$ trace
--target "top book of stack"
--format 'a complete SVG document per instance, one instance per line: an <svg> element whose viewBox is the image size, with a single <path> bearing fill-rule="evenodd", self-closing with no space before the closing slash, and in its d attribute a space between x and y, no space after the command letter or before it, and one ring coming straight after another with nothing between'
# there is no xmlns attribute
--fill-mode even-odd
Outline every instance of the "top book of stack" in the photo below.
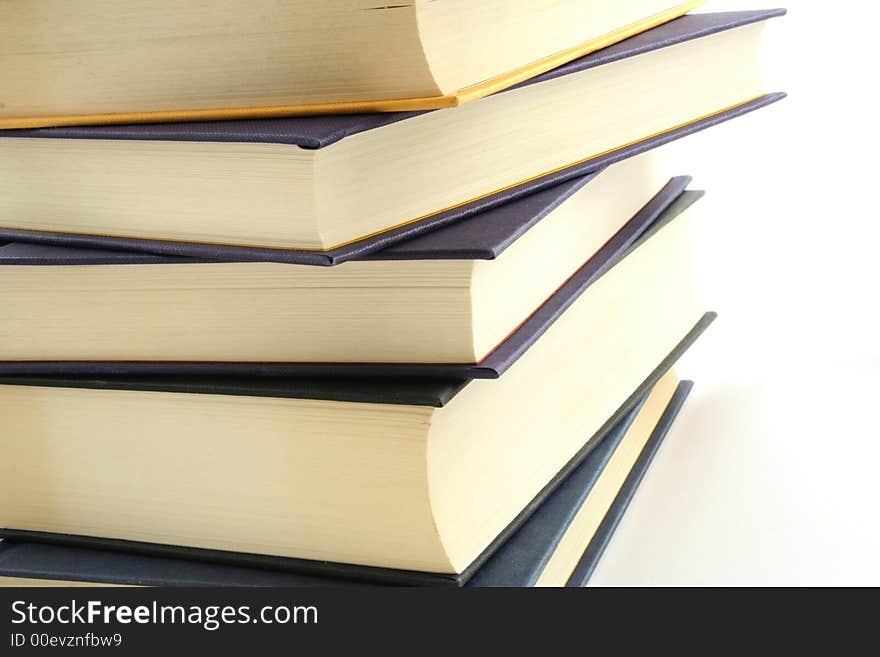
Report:
<svg viewBox="0 0 880 657"><path fill-rule="evenodd" d="M666 0L442 0L403 0L389 4L368 0L199 0L183 3L170 0L142 0L134 4L109 0L30 0L6 5L0 28L0 59L7 63L0 72L0 88L5 92L0 107L0 129L116 123L156 122L435 109L451 107L492 94L682 15L705 2Z"/></svg>

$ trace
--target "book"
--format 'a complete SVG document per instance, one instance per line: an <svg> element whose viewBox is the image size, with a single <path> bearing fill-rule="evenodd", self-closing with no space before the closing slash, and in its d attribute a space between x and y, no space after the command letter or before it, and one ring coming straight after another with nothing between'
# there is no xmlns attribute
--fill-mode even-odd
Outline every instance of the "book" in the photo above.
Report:
<svg viewBox="0 0 880 657"><path fill-rule="evenodd" d="M0 225L11 239L23 230L322 252L338 248L457 209L590 161L617 149L710 119L728 110L741 113L780 99L781 95L764 95L759 66L762 25L783 10L685 16L477 102L452 110L237 121L11 130L0 134Z"/></svg>
<svg viewBox="0 0 880 657"><path fill-rule="evenodd" d="M0 227L0 242L14 241L86 249L133 251L157 255L190 257L214 261L249 262L272 262L321 266L334 266L353 260L363 259L402 241L407 241L462 220L472 218L527 196L542 192L566 182L591 175L611 165L650 151L666 144L759 109L780 100L785 94L770 94L737 107L605 153L588 160L477 200L414 222L329 250L296 250L123 237L14 229Z"/></svg>
<svg viewBox="0 0 880 657"><path fill-rule="evenodd" d="M0 413L5 418L0 447L5 455L0 467L0 536L22 540L46 533L67 535L68 539L166 554L209 551L210 558L275 566L280 561L303 572L394 581L462 581L533 511L535 500L543 499L648 392L710 323L686 280L659 275L658 293L639 305L623 299L585 317L574 303L499 380L317 377L0 377ZM658 260L679 257L656 238L685 226L674 221L638 249Z"/></svg>
<svg viewBox="0 0 880 657"><path fill-rule="evenodd" d="M372 259L329 270L270 263L199 263L127 254L110 254L14 244L0 249L5 284L0 293L0 303L17 310L4 326L0 350L0 372L35 373L264 374L287 375L332 373L478 377L498 376L575 300L586 294L585 304L600 306L605 300L590 301L592 286L607 272L631 298L655 293L639 272L640 246L652 226L673 221L689 222L689 207L702 193L683 190L689 179L676 177L626 223L624 214L650 196L651 167L634 161L632 166L609 170L594 179L578 181L487 216L459 224ZM668 266L682 267L685 258Z"/></svg>
<svg viewBox="0 0 880 657"><path fill-rule="evenodd" d="M479 567L464 585L469 587L580 586L585 586L616 526L693 385L686 381L679 384L673 371L668 372L640 404L630 411L520 526ZM47 543L5 541L0 544L0 586L85 586L108 585L148 586L248 586L252 587L367 586L368 582L284 571L146 555L115 550L72 547L50 539Z"/></svg>
<svg viewBox="0 0 880 657"><path fill-rule="evenodd" d="M0 86L8 93L0 110L0 128L143 121L150 122L303 114L424 109L453 106L509 86L699 7L703 1L643 0L540 2L520 0L445 1L441 3L418 0L389 5L362 0L328 2L320 0L227 0L221 3L192 2L185 5L167 0L152 0L124 6L93 0L30 0L27 5L9 6L0 29L0 58L9 63L0 70Z"/></svg>

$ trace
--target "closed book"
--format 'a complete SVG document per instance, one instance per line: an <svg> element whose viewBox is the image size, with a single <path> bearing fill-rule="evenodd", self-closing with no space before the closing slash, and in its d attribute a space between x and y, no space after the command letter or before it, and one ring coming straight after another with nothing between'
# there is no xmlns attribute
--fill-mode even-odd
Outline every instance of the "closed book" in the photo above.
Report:
<svg viewBox="0 0 880 657"><path fill-rule="evenodd" d="M184 5L170 0L120 4L82 0L29 0L27 5L13 4L6 8L0 30L0 59L9 64L0 69L0 86L8 93L0 110L0 128L165 121L420 109L451 107L484 96L681 15L704 3L700 0L615 0L572 0L564 3L499 0L436 2L417 0L390 5L363 0L227 0L221 3L191 2Z"/></svg>
<svg viewBox="0 0 880 657"><path fill-rule="evenodd" d="M623 156L779 100L782 94L765 94L760 78L761 31L766 20L785 12L769 11L689 15L572 62L481 101L450 110L218 122L125 125L4 131L0 136L0 225L10 239L35 231L60 235L90 235L110 239L143 239L204 245L235 245L287 251L288 261L332 264L517 195L594 170Z"/></svg>
<svg viewBox="0 0 880 657"><path fill-rule="evenodd" d="M651 461L689 393L691 382L678 383L674 372L667 373L642 400L613 427L597 446L540 501L536 509L491 554L487 554L468 579L457 582L469 587L584 586ZM36 536L44 542L6 540L0 543L0 585L13 586L43 585L242 586L304 587L315 586L365 586L369 581L301 573L262 567L212 563L208 554L200 560L143 554L97 545L101 549L67 545L64 536ZM431 580L415 581L402 580L395 583L446 584Z"/></svg>

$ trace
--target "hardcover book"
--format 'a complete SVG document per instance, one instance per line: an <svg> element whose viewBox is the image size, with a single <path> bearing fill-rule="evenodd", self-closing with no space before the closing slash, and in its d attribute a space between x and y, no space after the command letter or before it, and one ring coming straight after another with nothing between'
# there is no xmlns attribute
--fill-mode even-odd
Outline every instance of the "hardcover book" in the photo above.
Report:
<svg viewBox="0 0 880 657"><path fill-rule="evenodd" d="M646 307L671 293L655 286L676 271L679 289L689 286L688 208L701 194L681 191L688 179L674 179L615 234L619 216L581 217L581 203L611 180L598 178L559 203L577 184L503 212L496 225L490 216L447 229L450 236L430 235L376 259L331 270L266 263L215 264L172 261L140 255L85 252L17 245L0 248L5 285L0 291L0 304L17 310L4 323L0 352L0 374L147 374L444 376L462 378L498 378L573 304L585 319L584 331L595 332L586 317L608 314L607 305L621 303ZM553 205L555 209L491 262L464 257L492 254ZM599 251L578 268L581 257L600 244ZM669 254L662 262L651 254L659 249ZM624 193L612 203L635 201Z"/></svg>
<svg viewBox="0 0 880 657"><path fill-rule="evenodd" d="M10 130L0 135L0 225L11 240L35 232L58 236L74 234L114 238L245 246L309 253L302 260L329 264L454 219L479 208L598 168L626 154L779 100L780 94L765 95L760 78L761 26L783 10L685 16L555 69L508 90L453 110L237 121Z"/></svg>
<svg viewBox="0 0 880 657"><path fill-rule="evenodd" d="M585 586L644 474L690 391L691 382L679 383L671 370L635 408L631 410L515 531L478 567L464 586L473 587ZM0 543L0 586L128 585L133 586L249 586L254 587L365 586L365 581L177 558L153 556L117 550L65 546L63 537L48 537L44 543L7 541Z"/></svg>
<svg viewBox="0 0 880 657"><path fill-rule="evenodd" d="M0 113L0 128L187 120L424 109L454 106L505 88L687 12L703 1L647 0L571 0L564 2L525 0L442 1L410 0L391 5L364 0L226 0L222 2L151 0L123 4L96 0L30 0L5 7L0 36L0 83L6 94Z"/></svg>

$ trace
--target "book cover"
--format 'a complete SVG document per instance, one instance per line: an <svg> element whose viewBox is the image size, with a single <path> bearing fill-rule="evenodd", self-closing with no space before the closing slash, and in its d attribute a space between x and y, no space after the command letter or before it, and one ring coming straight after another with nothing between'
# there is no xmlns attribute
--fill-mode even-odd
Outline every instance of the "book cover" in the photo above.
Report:
<svg viewBox="0 0 880 657"><path fill-rule="evenodd" d="M147 586L267 586L288 587L369 585L365 580L291 572L258 567L216 563L169 556L156 556L116 549L100 549L66 545L63 538L42 537L49 542L6 540L0 544L0 577L70 581ZM460 583L469 587L532 586L640 409L642 401L637 401L597 445L558 484L554 491L546 496L533 513L475 568L469 580ZM686 399L692 384L686 381L681 383L572 575L567 586L585 585L653 457ZM405 582L429 585L441 583L435 581Z"/></svg>
<svg viewBox="0 0 880 657"><path fill-rule="evenodd" d="M186 376L196 379L201 376L248 377L420 377L432 379L445 378L459 380L497 378L507 371L591 285L632 250L637 248L657 230L679 216L702 196L702 192L682 191L688 181L687 177L673 180L489 355L475 364L294 363L56 361L0 361L0 375L42 375L86 377L119 376L159 377ZM58 249L15 244L0 249L0 263L24 262L33 264L70 263L62 258L54 254ZM493 231L484 233L481 249L488 254L505 243L511 231L499 233ZM451 249L460 249L459 238L468 236L471 231L466 225L454 226L454 238L447 243ZM100 263L105 255L92 252L80 252L86 262ZM135 262L142 262L145 256L124 254L124 258L136 258ZM517 230L523 225L515 221L508 225ZM438 238L430 235L424 238L430 242Z"/></svg>

